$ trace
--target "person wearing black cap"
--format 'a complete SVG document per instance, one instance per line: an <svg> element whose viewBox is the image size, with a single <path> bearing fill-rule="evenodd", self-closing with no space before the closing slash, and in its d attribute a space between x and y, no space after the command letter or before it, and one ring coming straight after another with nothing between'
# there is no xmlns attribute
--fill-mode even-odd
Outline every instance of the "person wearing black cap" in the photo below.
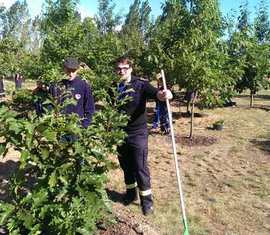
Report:
<svg viewBox="0 0 270 235"><path fill-rule="evenodd" d="M118 157L120 165L124 173L124 178L126 186L126 193L124 197L124 203L127 205L137 200L137 185L139 190L141 206L143 214L146 215L153 213L153 204L150 180L150 174L147 161L148 149L148 134L146 118L146 102L148 98L157 99L163 101L172 98L172 93L168 90L159 90L154 87L146 80L132 75L132 62L126 57L120 57L116 63L116 72L121 80L118 89L120 94L118 98L121 99L127 96L132 98L120 109L123 111L130 117L129 121L125 129L127 136L122 145L118 149Z"/></svg>
<svg viewBox="0 0 270 235"><path fill-rule="evenodd" d="M87 82L81 79L77 74L79 67L80 69L80 64L76 58L70 57L65 59L64 64L64 71L67 76L67 79L62 80L59 85L67 90L71 93L73 98L76 100L76 104L68 104L65 108L64 113L66 114L77 113L81 119L81 123L84 128L87 128L91 122L93 114L94 114L95 110L94 100L90 86ZM67 97L62 96L59 92L58 88L54 86L49 88L49 93L54 97L58 97L62 104Z"/></svg>

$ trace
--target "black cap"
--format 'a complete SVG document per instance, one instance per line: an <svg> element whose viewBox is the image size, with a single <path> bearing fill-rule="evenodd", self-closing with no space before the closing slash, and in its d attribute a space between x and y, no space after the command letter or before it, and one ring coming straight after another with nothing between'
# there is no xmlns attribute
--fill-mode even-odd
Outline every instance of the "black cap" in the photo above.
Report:
<svg viewBox="0 0 270 235"><path fill-rule="evenodd" d="M64 63L64 67L68 69L77 70L79 67L80 66L78 61L77 59L72 57L69 57L65 59Z"/></svg>

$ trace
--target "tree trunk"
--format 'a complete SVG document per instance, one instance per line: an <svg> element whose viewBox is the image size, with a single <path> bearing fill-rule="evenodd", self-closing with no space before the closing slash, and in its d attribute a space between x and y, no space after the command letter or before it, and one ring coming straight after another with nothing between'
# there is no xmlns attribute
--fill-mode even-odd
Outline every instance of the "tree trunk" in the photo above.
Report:
<svg viewBox="0 0 270 235"><path fill-rule="evenodd" d="M191 101L191 113L190 128L190 132L189 137L192 141L193 134L194 114L195 103L197 95L197 90L196 92L195 90L194 95Z"/></svg>
<svg viewBox="0 0 270 235"><path fill-rule="evenodd" d="M251 89L250 94L250 107L253 107L254 99L254 93Z"/></svg>
<svg viewBox="0 0 270 235"><path fill-rule="evenodd" d="M190 101L187 101L186 108L186 112L189 116L190 112Z"/></svg>

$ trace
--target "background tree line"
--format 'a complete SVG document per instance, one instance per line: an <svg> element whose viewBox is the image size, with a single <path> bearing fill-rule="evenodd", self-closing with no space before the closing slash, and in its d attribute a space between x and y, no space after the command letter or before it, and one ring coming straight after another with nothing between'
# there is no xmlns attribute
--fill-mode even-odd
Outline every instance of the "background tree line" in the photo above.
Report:
<svg viewBox="0 0 270 235"><path fill-rule="evenodd" d="M63 59L68 56L75 56L90 66L91 72L90 79L96 89L101 85L109 88L112 80L113 68L112 63L119 55L128 54L133 58L137 75L152 79L161 69L165 70L169 83L185 90L194 92L192 103L196 102L197 96L202 107L213 107L227 103L236 92L250 91L250 103L252 107L254 94L262 88L267 89L269 85L270 51L270 28L268 7L266 0L261 0L258 4L254 19L250 19L250 13L248 9L248 1L243 1L239 9L239 15L222 16L218 0L165 0L162 6L162 12L155 20L151 14L151 9L148 0L134 0L129 9L127 15L115 14L115 3L111 0L99 0L98 11L95 16L82 19L77 9L78 0L62 0L54 1L46 0L41 14L34 18L30 17L26 0L16 2L8 9L0 7L0 70L1 76L7 76L14 73L20 73L27 79L41 79L55 77L49 75L61 70Z"/></svg>

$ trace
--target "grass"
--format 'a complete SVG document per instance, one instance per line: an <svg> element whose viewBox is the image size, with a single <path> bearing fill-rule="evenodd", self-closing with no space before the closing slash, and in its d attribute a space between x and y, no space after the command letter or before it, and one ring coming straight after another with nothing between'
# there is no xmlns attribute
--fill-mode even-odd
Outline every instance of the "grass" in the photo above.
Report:
<svg viewBox="0 0 270 235"><path fill-rule="evenodd" d="M209 136L217 138L217 143L207 146L177 146L182 174L182 182L184 191L187 217L189 222L190 234L199 235L209 234L218 235L247 235L252 234L265 235L270 234L270 220L269 216L270 204L270 179L269 175L270 163L270 92L264 91L259 93L259 98L255 97L254 108L249 108L249 97L244 94L235 98L238 107L230 107L199 111L205 114L202 118L195 118L194 134L198 136ZM133 205L129 207L119 207L120 203L116 200L113 204L115 209L120 208L136 215L139 220L144 220L153 225L158 234L170 235L181 234L183 227L180 209L175 170L170 141L168 137L160 135L149 135L149 163L152 180L152 187L154 198L155 214L145 218L141 215L141 211L138 205ZM119 193L124 193L123 175L120 169L109 172L110 181L107 187ZM189 130L189 118L177 118L175 122L175 134L188 136ZM225 127L223 131L215 131L206 129L219 119L225 120ZM173 111L178 112L179 107L174 106ZM12 159L12 151L6 159ZM7 88L12 90L12 81ZM25 87L34 86L33 82ZM151 102L150 106L155 105Z"/></svg>
<svg viewBox="0 0 270 235"><path fill-rule="evenodd" d="M235 98L238 107L230 107L199 111L207 114L201 118L195 118L195 135L212 136L218 139L217 143L210 146L176 146L180 154L183 186L188 220L189 220L190 234L212 234L245 235L254 234L265 235L270 233L270 222L266 212L270 207L270 181L269 173L270 165L269 156L270 150L269 146L270 128L270 92L264 91L258 94L260 98L254 100L254 108L249 108L249 97L243 95ZM155 214L146 219L158 228L158 233L167 235L181 234L183 226L181 217L173 159L170 143L165 136L157 135L149 135L149 163L151 172L155 206ZM189 118L177 118L174 126L176 134L189 135ZM206 129L219 119L225 120L225 129L219 132ZM130 209L136 214L140 214L140 210L135 206ZM178 111L179 107L173 107L173 110ZM116 184L119 186L119 177ZM112 180L112 187L115 187Z"/></svg>

